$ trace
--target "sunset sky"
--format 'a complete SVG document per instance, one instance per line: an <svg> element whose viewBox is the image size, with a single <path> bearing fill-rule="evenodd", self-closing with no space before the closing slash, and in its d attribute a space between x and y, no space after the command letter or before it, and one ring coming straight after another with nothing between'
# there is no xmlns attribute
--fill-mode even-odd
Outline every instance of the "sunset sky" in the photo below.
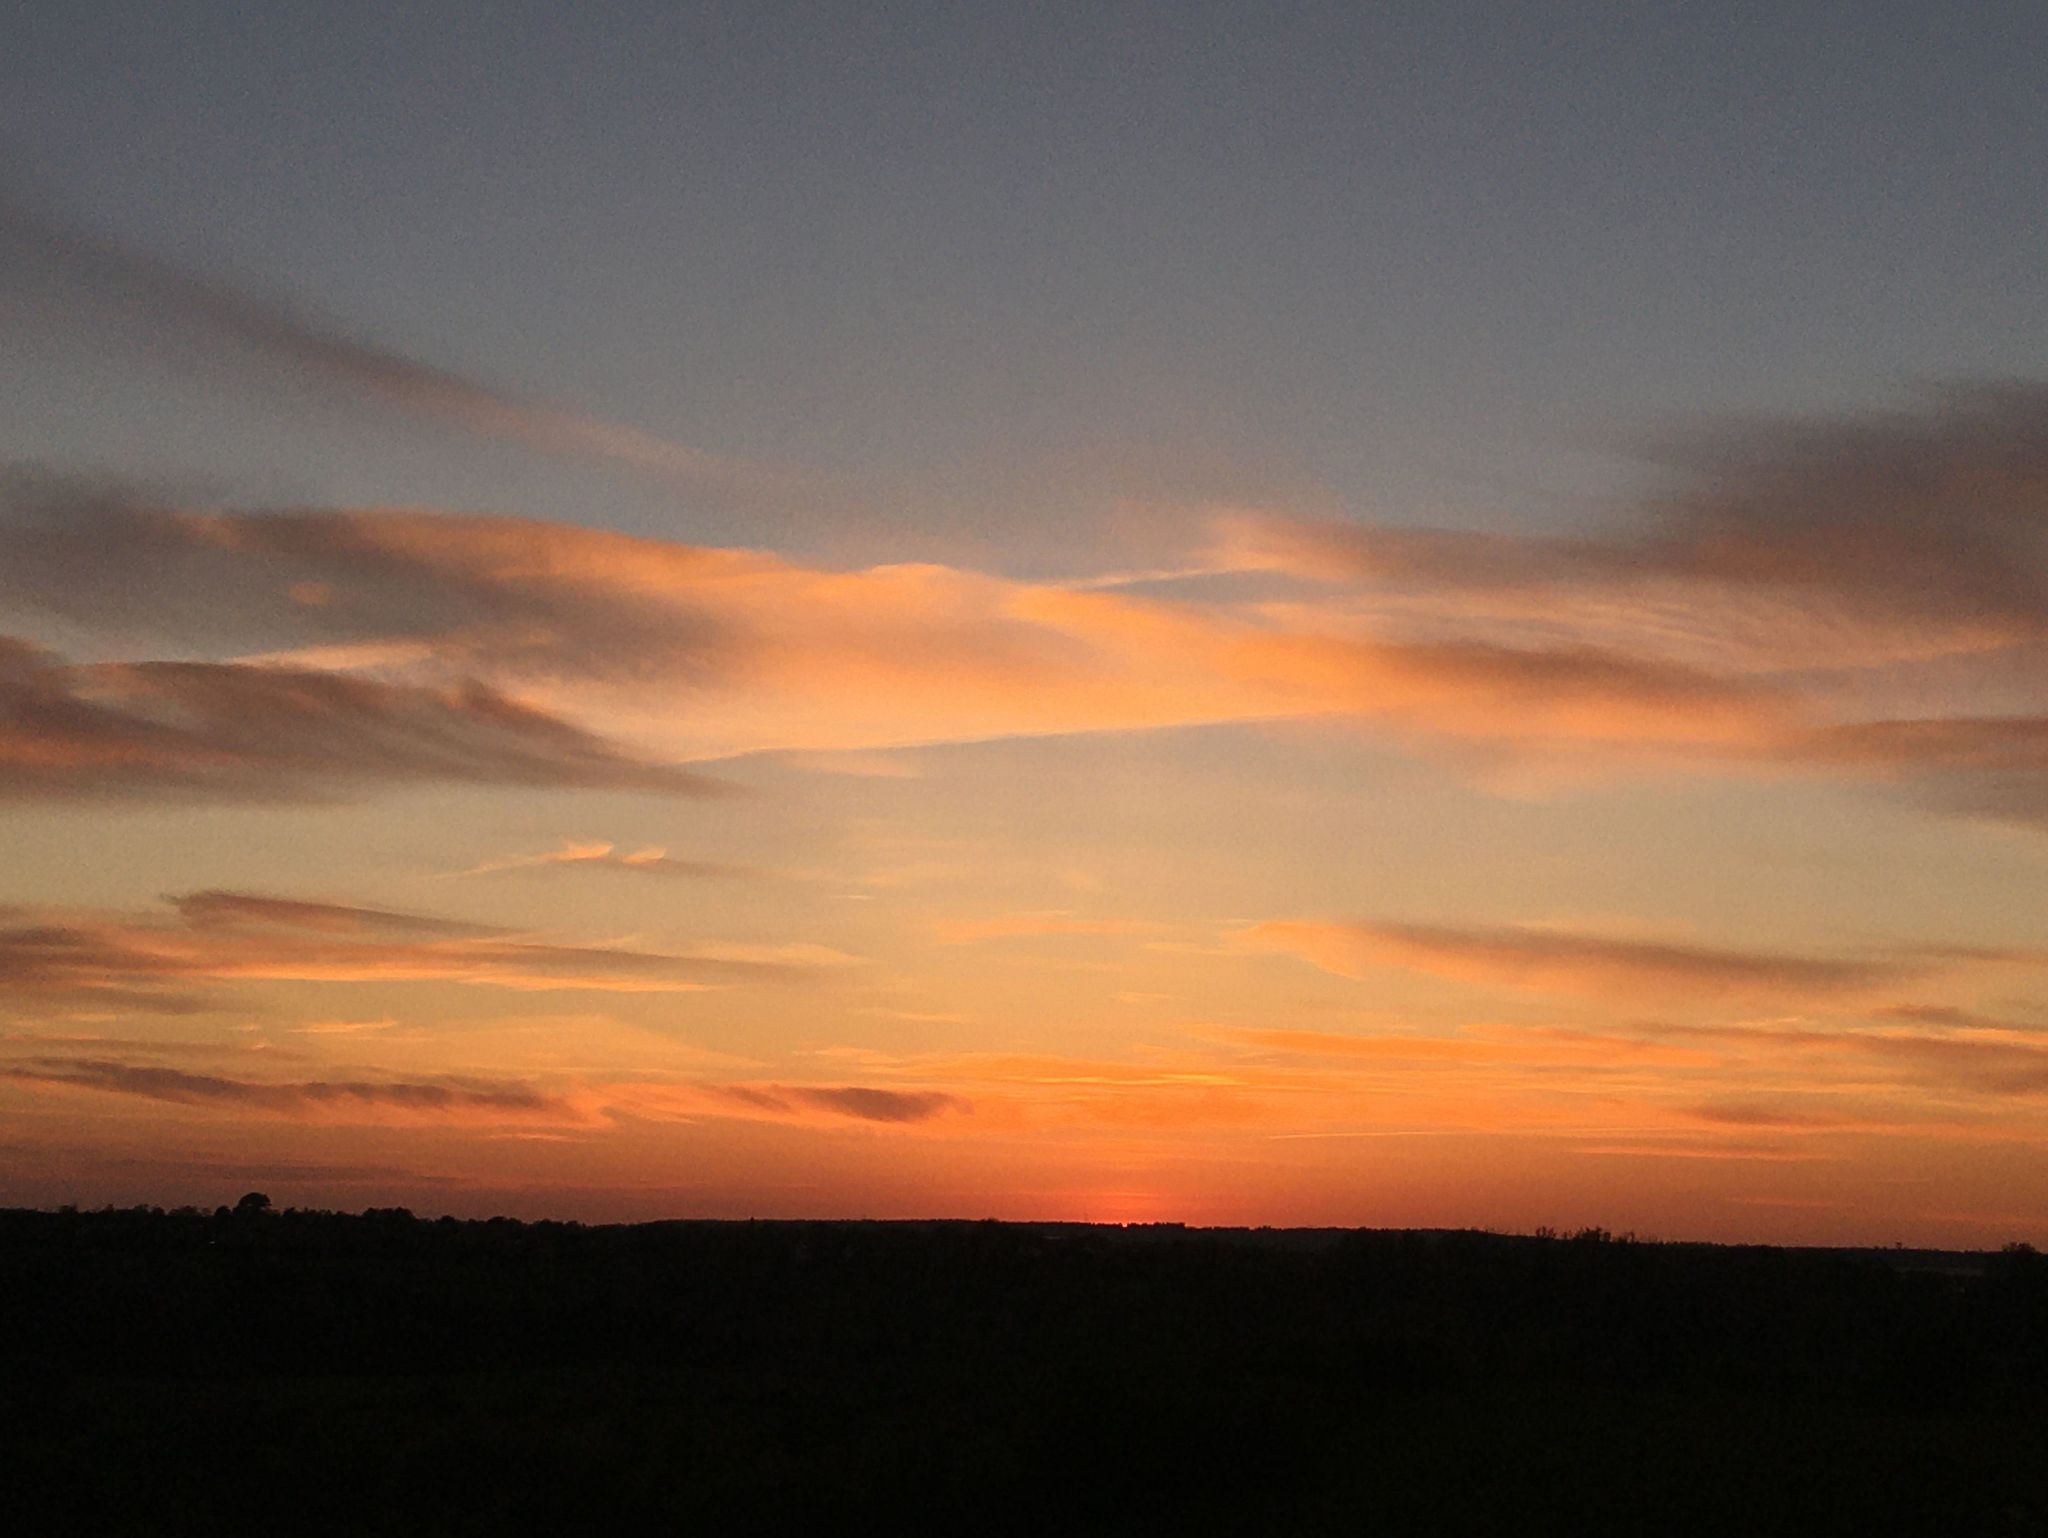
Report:
<svg viewBox="0 0 2048 1538"><path fill-rule="evenodd" d="M1982 1245L2048 1232L2048 8L1871 4L730 6L16 5L0 25L0 1204L234 1201L576 1218L924 1216L1626 1230L1674 1238Z"/></svg>

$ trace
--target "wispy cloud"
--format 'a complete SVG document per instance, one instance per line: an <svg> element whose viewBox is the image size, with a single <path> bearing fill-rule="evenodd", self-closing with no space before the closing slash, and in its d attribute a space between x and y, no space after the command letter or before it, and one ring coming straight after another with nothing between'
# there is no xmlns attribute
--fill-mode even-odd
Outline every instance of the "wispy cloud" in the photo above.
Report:
<svg viewBox="0 0 2048 1538"><path fill-rule="evenodd" d="M1904 1005L1872 1011L1875 1021L1908 1020L1912 1025L1784 1024L1660 1025L1647 1033L1652 1040L1687 1043L1719 1052L1721 1065L1733 1078L1785 1084L1785 1094L1824 1094L1882 1086L2003 1098L2048 1092L2048 1043L2037 1033L1957 1008Z"/></svg>
<svg viewBox="0 0 2048 1538"><path fill-rule="evenodd" d="M462 874L479 875L571 869L612 869L646 875L691 878L734 878L761 874L755 867L672 857L659 845L623 850L607 841L567 842L557 849L534 854L507 856L481 862Z"/></svg>
<svg viewBox="0 0 2048 1538"><path fill-rule="evenodd" d="M793 981L850 958L822 947L781 947L766 955L707 946L693 953L658 952L613 945L564 944L493 928L384 910L210 891L172 902L178 918L172 922L141 915L41 915L0 928L0 995L64 1002L150 1001L161 990L261 981L448 982L525 991L682 992L753 982Z"/></svg>
<svg viewBox="0 0 2048 1538"><path fill-rule="evenodd" d="M862 1086L793 1086L779 1085L701 1086L702 1092L713 1099L722 1098L751 1109L783 1114L808 1110L864 1121L891 1124L923 1122L944 1114L967 1112L971 1104L957 1095L935 1091L908 1091Z"/></svg>
<svg viewBox="0 0 2048 1538"><path fill-rule="evenodd" d="M647 760L551 714L476 682L423 685L384 682L326 671L228 663L168 662L71 667L18 640L0 637L0 798L279 801L336 798L380 786L435 782L637 790L674 795L728 794L730 788L706 775Z"/></svg>
<svg viewBox="0 0 2048 1538"><path fill-rule="evenodd" d="M1786 418L1697 433L1668 447L1662 481L1604 529L1544 536L1385 528L1242 513L1220 520L1208 557L1215 565L1282 575L1312 586L1307 598L1269 603L1273 613L1350 611L1356 623L1389 638L1560 650L1580 645L1766 684L1797 705L1750 745L1760 758L1898 784L1908 801L1938 811L2040 826L2048 822L2048 495L2048 386L2031 383L1947 388L1908 409L1826 418Z"/></svg>
<svg viewBox="0 0 2048 1538"><path fill-rule="evenodd" d="M1214 562L1388 593L1541 596L1567 625L1600 626L1604 605L1625 600L1624 616L1653 647L1662 639L1651 620L1656 605L1673 601L1708 624L1774 619L1780 632L1756 627L1757 666L1800 665L1820 623L1845 627L1842 640L1866 642L1880 660L1897 654L1897 632L1923 636L1932 624L1971 648L2048 634L2048 559L2040 510L2048 485L2048 385L2020 383L1943 389L1913 408L1833 417L1762 420L1676 436L1664 448L1665 476L1615 527L1556 537L1370 527L1241 514L1222 520L1210 558Z"/></svg>
<svg viewBox="0 0 2048 1538"><path fill-rule="evenodd" d="M566 1101L513 1081L314 1080L293 1082L241 1079L107 1059L46 1057L0 1066L0 1076L20 1082L107 1092L183 1104L217 1105L310 1119L425 1121L526 1121L581 1124L589 1117Z"/></svg>
<svg viewBox="0 0 2048 1538"><path fill-rule="evenodd" d="M943 1091L851 1085L729 1084L702 1082L588 1082L546 1088L524 1080L448 1076L432 1078L369 1077L279 1080L204 1073L107 1057L39 1056L0 1060L0 1078L33 1088L98 1092L298 1120L352 1123L464 1123L596 1129L611 1125L617 1117L715 1116L820 1123L851 1121L888 1126L908 1126L972 1112L969 1100Z"/></svg>
<svg viewBox="0 0 2048 1538"><path fill-rule="evenodd" d="M1846 724L1814 733L1804 750L1815 762L1857 769L1899 781L1907 794L1936 809L1984 819L2048 827L2048 714L1883 720Z"/></svg>
<svg viewBox="0 0 2048 1538"><path fill-rule="evenodd" d="M0 271L57 283L115 322L157 341L197 349L273 378L283 374L469 434L513 442L530 449L604 463L740 503L788 498L815 484L792 472L687 446L643 429L506 391L400 351L359 339L309 313L216 277L201 274L107 235L88 231L0 193Z"/></svg>
<svg viewBox="0 0 2048 1538"><path fill-rule="evenodd" d="M503 928L434 916L354 904L314 901L215 889L174 896L167 899L183 921L196 928L225 927L266 927L345 935L395 934L422 937L503 935Z"/></svg>
<svg viewBox="0 0 2048 1538"><path fill-rule="evenodd" d="M388 1016L367 1020L326 1020L310 1021L292 1028L296 1033L316 1036L333 1035L340 1036L382 1032L396 1029L399 1024L397 1018Z"/></svg>
<svg viewBox="0 0 2048 1538"><path fill-rule="evenodd" d="M1484 638L1401 640L1364 632L1347 616L1085 591L930 565L829 572L750 552L704 549L521 520L386 513L217 514L180 511L45 490L39 505L0 529L0 594L23 607L136 637L210 645L299 671L345 668L423 688L473 678L665 758L698 759L764 751L839 752L1007 737L1320 715L1465 740L1702 747L1752 746L1783 728L1790 702L1758 683L1586 643L1511 645ZM165 575L143 583L120 575L133 562ZM310 588L328 596L311 606L290 596Z"/></svg>
<svg viewBox="0 0 2048 1538"><path fill-rule="evenodd" d="M1914 975L1915 968L1895 960L1846 959L1657 942L1546 929L1423 925L1370 921L1336 922L1269 921L1246 928L1236 937L1243 946L1289 953L1337 975L1362 978L1387 967L1528 991L1605 995L1628 999L1823 997L1861 992Z"/></svg>

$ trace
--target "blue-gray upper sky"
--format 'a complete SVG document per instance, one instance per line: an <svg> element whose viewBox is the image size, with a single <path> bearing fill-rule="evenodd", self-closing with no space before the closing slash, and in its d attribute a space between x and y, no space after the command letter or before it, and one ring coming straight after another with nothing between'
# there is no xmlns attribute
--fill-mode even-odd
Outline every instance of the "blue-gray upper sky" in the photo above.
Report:
<svg viewBox="0 0 2048 1538"><path fill-rule="evenodd" d="M696 6L108 5L13 5L0 15L0 138L29 197L77 226L305 311L349 337L708 451L817 472L833 494L743 507L360 415L279 402L259 383L167 394L161 372L199 366L87 316L14 306L28 364L0 386L8 458L207 479L235 495L488 506L695 538L877 555L1042 562L1111 498L1313 503L1343 515L1500 525L1568 521L1627 478L1632 444L1724 414L1882 406L1932 381L2029 374L2048 340L2039 219L2048 202L2048 10L2037 4Z"/></svg>

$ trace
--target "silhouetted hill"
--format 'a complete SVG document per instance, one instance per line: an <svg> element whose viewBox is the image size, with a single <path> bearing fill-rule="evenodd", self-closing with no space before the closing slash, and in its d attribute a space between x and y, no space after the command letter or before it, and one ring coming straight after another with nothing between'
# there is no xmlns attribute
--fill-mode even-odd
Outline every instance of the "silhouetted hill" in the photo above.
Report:
<svg viewBox="0 0 2048 1538"><path fill-rule="evenodd" d="M284 1211L254 1199L220 1211L0 1212L0 1302L8 1322L0 1418L11 1501L44 1530L478 1533L698 1527L713 1532L831 1530L876 1522L898 1531L1519 1531L1538 1526L1720 1532L2036 1532L2048 1517L2048 1263L2036 1254L1788 1250L1462 1233L931 1223L664 1223L606 1227Z"/></svg>

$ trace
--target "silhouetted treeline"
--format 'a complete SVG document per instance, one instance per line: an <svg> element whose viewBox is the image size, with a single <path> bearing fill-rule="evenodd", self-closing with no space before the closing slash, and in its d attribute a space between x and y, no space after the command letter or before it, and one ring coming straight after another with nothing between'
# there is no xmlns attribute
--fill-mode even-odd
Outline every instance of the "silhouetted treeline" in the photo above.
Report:
<svg viewBox="0 0 2048 1538"><path fill-rule="evenodd" d="M1663 1531L2032 1532L2048 1526L2048 1261L2021 1246L1967 1266L1903 1265L1896 1256L1453 1233L1240 1234L974 1223L670 1223L608 1227L271 1210L254 1196L231 1211L0 1212L0 1306L8 1323L1 1432L19 1509L102 1531L175 1531L235 1520L316 1532L489 1532L699 1525L710 1531L834 1530L864 1520L947 1531L1407 1531L1644 1523Z"/></svg>

